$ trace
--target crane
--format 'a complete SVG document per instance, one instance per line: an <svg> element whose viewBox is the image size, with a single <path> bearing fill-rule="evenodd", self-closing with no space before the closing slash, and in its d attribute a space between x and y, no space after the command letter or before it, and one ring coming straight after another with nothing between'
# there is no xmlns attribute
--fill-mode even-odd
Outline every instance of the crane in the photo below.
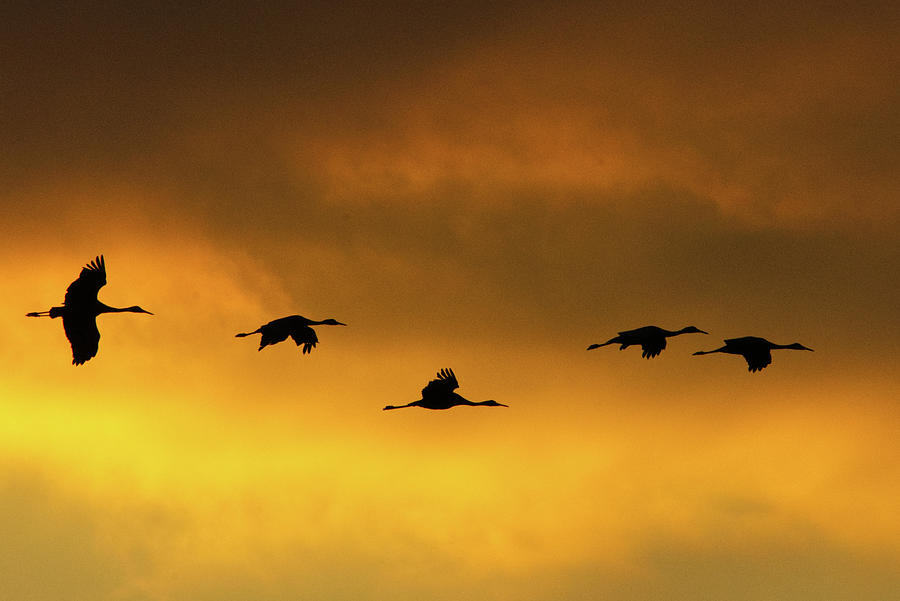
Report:
<svg viewBox="0 0 900 601"><path fill-rule="evenodd" d="M330 318L320 321L311 320L299 315L292 315L271 321L254 331L245 333L238 333L234 337L245 337L257 333L261 334L259 350L261 351L264 347L284 341L289 336L293 339L297 346L303 345L302 353L306 354L311 352L318 342L318 338L315 331L311 326L318 325L347 325Z"/></svg>
<svg viewBox="0 0 900 601"><path fill-rule="evenodd" d="M772 363L771 349L785 349L813 351L814 350L799 343L794 343L785 345L773 343L761 337L746 336L741 338L725 339L725 345L717 349L708 351L697 351L692 355L702 355L721 352L722 353L741 355L747 361L749 372L756 372L761 370Z"/></svg>
<svg viewBox="0 0 900 601"><path fill-rule="evenodd" d="M137 306L119 308L108 306L98 300L97 296L99 291L106 283L106 270L104 256L99 255L82 269L78 278L70 284L66 291L63 306L53 307L47 311L26 313L27 317L62 317L65 334L71 345L74 365L81 365L97 355L100 336L95 317L103 313L127 312L153 314Z"/></svg>
<svg viewBox="0 0 900 601"><path fill-rule="evenodd" d="M620 351L632 345L640 345L642 349L642 357L649 359L658 356L666 346L666 338L688 333L709 333L692 326L688 326L676 331L667 330L653 325L630 330L619 332L617 336L601 344L591 344L586 350L590 350L612 344L620 344Z"/></svg>
<svg viewBox="0 0 900 601"><path fill-rule="evenodd" d="M458 381L452 369L442 369L437 374L437 378L431 381L421 390L422 399L400 406L387 405L382 410L389 410L410 407L420 407L435 410L444 410L458 405L479 406L496 406L509 407L493 400L487 400L479 402L473 402L466 399L454 391L459 387Z"/></svg>

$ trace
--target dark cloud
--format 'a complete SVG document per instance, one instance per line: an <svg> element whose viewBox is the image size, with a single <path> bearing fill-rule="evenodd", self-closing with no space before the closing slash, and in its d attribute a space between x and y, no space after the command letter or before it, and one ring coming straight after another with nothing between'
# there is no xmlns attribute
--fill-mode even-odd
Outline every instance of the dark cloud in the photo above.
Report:
<svg viewBox="0 0 900 601"><path fill-rule="evenodd" d="M530 4L502 4L480 9L464 4L427 8L417 3L359 3L338 9L324 5L241 7L62 5L10 12L11 43L2 60L8 90L2 130L8 154L2 168L9 188L78 174L99 179L208 180L226 172L252 178L257 163L281 163L300 187L310 179L340 199L408 187L426 202L432 187L447 181L475 187L517 181L603 189L660 180L710 198L730 211L764 222L796 224L897 221L891 194L896 187L897 96L890 77L897 70L889 8L803 11L787 5L768 11L698 4L681 10L572 5L549 14Z"/></svg>

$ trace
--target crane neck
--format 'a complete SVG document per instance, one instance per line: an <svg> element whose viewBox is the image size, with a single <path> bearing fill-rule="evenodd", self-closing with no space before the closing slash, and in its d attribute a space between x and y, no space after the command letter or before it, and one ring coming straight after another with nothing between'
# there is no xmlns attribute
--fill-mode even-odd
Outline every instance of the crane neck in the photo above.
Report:
<svg viewBox="0 0 900 601"><path fill-rule="evenodd" d="M307 318L304 318L306 325L310 326L317 325L347 325L336 320L331 318L322 320L316 321L318 320L311 320Z"/></svg>
<svg viewBox="0 0 900 601"><path fill-rule="evenodd" d="M671 332L667 331L667 336L674 336L687 333L701 333L706 334L708 333L693 326L685 326L679 330Z"/></svg>
<svg viewBox="0 0 900 601"><path fill-rule="evenodd" d="M98 313L107 313L124 312L128 310L128 309L109 306L99 301L97 303Z"/></svg>
<svg viewBox="0 0 900 601"><path fill-rule="evenodd" d="M105 313L133 312L138 313L147 312L141 308L137 306L125 307L122 308L109 306L97 300L98 314Z"/></svg>
<svg viewBox="0 0 900 601"><path fill-rule="evenodd" d="M811 350L799 343L783 344L770 343L770 347L773 349L780 349L803 350Z"/></svg>

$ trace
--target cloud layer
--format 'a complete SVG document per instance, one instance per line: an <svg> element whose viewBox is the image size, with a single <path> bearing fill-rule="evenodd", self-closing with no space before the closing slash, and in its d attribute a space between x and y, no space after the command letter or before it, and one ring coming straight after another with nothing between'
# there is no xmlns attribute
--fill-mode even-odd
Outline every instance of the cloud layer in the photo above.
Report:
<svg viewBox="0 0 900 601"><path fill-rule="evenodd" d="M890 502L900 491L895 440L898 336L897 165L896 8L847 7L811 11L788 4L766 11L718 5L643 9L575 4L553 11L532 3L426 8L414 3L203 10L182 6L114 7L84 4L9 11L10 44L0 63L8 90L0 116L0 168L6 244L0 248L8 288L0 302L5 374L0 381L0 526L8 543L0 561L10 595L34 599L590 599L885 600L897 589L899 525ZM140 304L155 315L102 315L98 358L76 370L59 321L25 319L24 313L58 304L81 265L103 252L110 277L99 298L112 305ZM348 328L321 328L319 349L304 357L288 343L263 350L233 335L292 312L347 322ZM437 368L453 367L466 397L507 402L509 409L380 412L385 403L412 402ZM810 345L816 353L780 352L765 373L750 375L739 356L691 357L692 352L747 333ZM713 334L675 337L661 357L645 362L634 349L583 350L621 330L650 323L675 329L691 323Z"/></svg>

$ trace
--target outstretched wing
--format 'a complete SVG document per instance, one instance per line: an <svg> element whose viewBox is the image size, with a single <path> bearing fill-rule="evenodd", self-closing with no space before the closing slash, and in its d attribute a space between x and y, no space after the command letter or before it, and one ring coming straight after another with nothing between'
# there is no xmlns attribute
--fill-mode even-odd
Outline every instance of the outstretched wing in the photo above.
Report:
<svg viewBox="0 0 900 601"><path fill-rule="evenodd" d="M430 396L439 396L448 394L459 387L457 379L452 369L441 369L438 373L436 379L430 381L422 390L422 398L426 399Z"/></svg>
<svg viewBox="0 0 900 601"><path fill-rule="evenodd" d="M65 307L77 307L89 304L96 300L98 292L106 283L106 274L104 257L102 255L97 257L83 268L78 278L70 284L66 292L64 301Z"/></svg>
<svg viewBox="0 0 900 601"><path fill-rule="evenodd" d="M84 312L67 312L62 315L65 334L71 345L74 365L80 365L97 355L100 336L96 323L95 316Z"/></svg>
<svg viewBox="0 0 900 601"><path fill-rule="evenodd" d="M303 345L302 353L306 354L311 352L318 342L318 338L314 329L305 325L293 328L290 334L291 337L297 346Z"/></svg>
<svg viewBox="0 0 900 601"><path fill-rule="evenodd" d="M646 339L641 345L642 349L642 357L647 358L652 358L658 356L662 350L666 348L666 340L663 336L659 338Z"/></svg>

